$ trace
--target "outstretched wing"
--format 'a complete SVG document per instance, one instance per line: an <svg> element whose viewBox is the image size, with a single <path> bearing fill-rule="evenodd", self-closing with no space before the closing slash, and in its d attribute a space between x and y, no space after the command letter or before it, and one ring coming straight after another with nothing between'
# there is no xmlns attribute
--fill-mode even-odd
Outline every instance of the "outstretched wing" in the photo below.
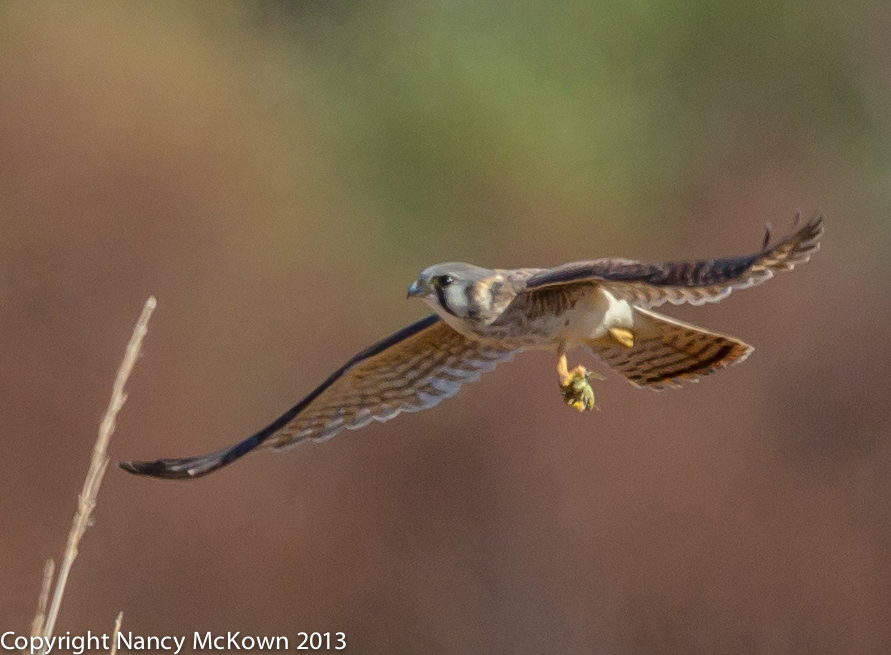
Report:
<svg viewBox="0 0 891 655"><path fill-rule="evenodd" d="M734 290L758 285L773 277L776 271L793 269L795 265L807 262L812 254L819 249L819 243L824 231L822 216L817 216L797 231L768 249L766 242L761 252L741 257L679 262L649 263L625 259L601 259L571 263L542 271L530 277L525 288L531 290L586 282L600 284L618 298L646 308L659 306L667 302L675 304L690 303L695 305L722 300Z"/></svg>
<svg viewBox="0 0 891 655"><path fill-rule="evenodd" d="M468 339L433 315L409 326L359 353L302 400L263 430L235 445L206 455L181 459L164 459L151 462L125 461L118 466L132 473L164 478L185 479L203 476L232 462L260 446L284 449L310 438L318 441L330 438L343 429L357 430L373 421L388 421L403 412L417 412L437 405L442 399L455 395L463 384L476 380L481 373L492 370L498 362L510 360L518 350L493 343Z"/></svg>

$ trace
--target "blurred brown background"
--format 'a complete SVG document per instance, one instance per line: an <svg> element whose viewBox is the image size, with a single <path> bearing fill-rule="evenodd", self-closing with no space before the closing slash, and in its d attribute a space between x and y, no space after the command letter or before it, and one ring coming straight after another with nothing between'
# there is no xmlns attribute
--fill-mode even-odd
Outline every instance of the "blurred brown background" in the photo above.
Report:
<svg viewBox="0 0 891 655"><path fill-rule="evenodd" d="M110 470L71 578L56 632L110 632L115 613L124 609L124 629L144 636L232 630L292 638L300 631L345 631L354 653L883 653L891 643L891 469L889 216L891 201L891 5L878 1L756 2L384 2L55 3L17 0L0 4L0 629L26 632L34 612L44 558L60 555L117 364L144 299L154 293L160 300L110 452L117 459L199 454L235 442L279 415L356 351L427 313L404 289L430 263L458 259L491 266L553 265L574 259L618 255L658 260L742 254L759 248L766 220L785 234L796 212L827 215L825 246L809 265L716 306L667 312L742 337L758 348L746 365L673 393L639 392L611 373L597 388L600 411L581 417L560 404L550 354L528 353L436 409L279 455L256 454L211 477L191 483L157 482Z"/></svg>

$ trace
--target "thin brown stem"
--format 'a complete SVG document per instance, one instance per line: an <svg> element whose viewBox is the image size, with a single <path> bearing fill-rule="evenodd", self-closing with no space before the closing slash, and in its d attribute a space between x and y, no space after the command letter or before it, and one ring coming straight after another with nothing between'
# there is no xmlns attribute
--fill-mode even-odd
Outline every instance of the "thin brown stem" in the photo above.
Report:
<svg viewBox="0 0 891 655"><path fill-rule="evenodd" d="M78 499L78 508L68 538L67 545L56 582L49 611L43 624L43 634L44 640L41 655L45 655L56 621L70 571L77 556L79 543L91 521L92 513L95 507L99 488L108 465L107 446L116 426L116 417L126 399L124 387L140 354L142 341L147 331L148 322L157 304L154 297L150 297L146 302L140 317L137 322L116 377L110 402L100 426L99 433L93 452L88 473ZM40 611L35 619L35 623L41 618Z"/></svg>

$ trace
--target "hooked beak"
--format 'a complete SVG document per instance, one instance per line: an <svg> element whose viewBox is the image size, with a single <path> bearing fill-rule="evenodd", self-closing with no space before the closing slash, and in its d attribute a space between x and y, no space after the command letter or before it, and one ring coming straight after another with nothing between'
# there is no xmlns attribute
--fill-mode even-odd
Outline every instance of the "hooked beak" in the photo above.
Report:
<svg viewBox="0 0 891 655"><path fill-rule="evenodd" d="M414 281L408 289L407 294L407 298L418 297L422 297L426 295L426 291L423 285L419 284L418 280Z"/></svg>

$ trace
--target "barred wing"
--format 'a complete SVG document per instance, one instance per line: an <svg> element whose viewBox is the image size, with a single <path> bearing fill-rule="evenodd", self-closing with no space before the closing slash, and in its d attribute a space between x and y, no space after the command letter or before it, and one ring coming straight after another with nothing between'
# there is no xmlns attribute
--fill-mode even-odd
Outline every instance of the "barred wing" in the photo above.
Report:
<svg viewBox="0 0 891 655"><path fill-rule="evenodd" d="M481 373L492 370L498 362L509 361L518 350L491 343L467 339L433 315L411 325L359 353L296 405L264 429L240 443L206 455L181 459L164 459L151 462L125 461L118 465L132 473L164 478L185 479L203 476L232 462L258 447L270 447L277 450L289 448L306 439L321 441L333 436L343 429L356 430L374 421L388 421L403 412L416 412L435 406L442 400L456 394L463 384L476 380Z"/></svg>
<svg viewBox="0 0 891 655"><path fill-rule="evenodd" d="M794 233L772 246L752 255L730 258L677 262L649 263L626 259L603 259L575 262L542 271L532 276L526 283L526 289L531 290L586 282L600 284L618 298L646 308L659 306L667 302L675 304L691 303L695 305L722 300L735 289L743 289L760 284L772 278L778 270L791 270L795 265L807 262L812 254L818 250L820 240L824 232L822 216L818 216Z"/></svg>

